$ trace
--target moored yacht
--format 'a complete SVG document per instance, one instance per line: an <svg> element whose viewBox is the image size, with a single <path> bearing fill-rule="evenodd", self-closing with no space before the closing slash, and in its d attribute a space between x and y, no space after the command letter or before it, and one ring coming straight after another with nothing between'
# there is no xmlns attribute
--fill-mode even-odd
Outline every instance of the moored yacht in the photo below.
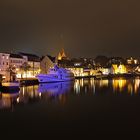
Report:
<svg viewBox="0 0 140 140"><path fill-rule="evenodd" d="M20 85L21 84L17 81L13 81L15 82L2 82L2 87L1 88L2 92L12 92L19 91L20 87L19 89Z"/></svg>
<svg viewBox="0 0 140 140"><path fill-rule="evenodd" d="M61 68L56 65L54 67L49 70L48 74L41 74L37 75L38 80L40 83L51 82L58 82L67 81L74 80L74 75L71 71L64 68Z"/></svg>

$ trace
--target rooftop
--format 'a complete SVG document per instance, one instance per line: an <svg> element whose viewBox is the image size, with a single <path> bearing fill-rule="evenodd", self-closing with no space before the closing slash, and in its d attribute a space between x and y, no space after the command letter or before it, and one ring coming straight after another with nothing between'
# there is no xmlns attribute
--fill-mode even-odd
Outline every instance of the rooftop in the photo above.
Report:
<svg viewBox="0 0 140 140"><path fill-rule="evenodd" d="M22 58L20 59L24 58L20 55L18 54L10 54L10 57L13 58Z"/></svg>
<svg viewBox="0 0 140 140"><path fill-rule="evenodd" d="M34 54L25 53L21 52L18 53L23 56L27 56L28 57L28 61L39 62L40 62L40 57Z"/></svg>

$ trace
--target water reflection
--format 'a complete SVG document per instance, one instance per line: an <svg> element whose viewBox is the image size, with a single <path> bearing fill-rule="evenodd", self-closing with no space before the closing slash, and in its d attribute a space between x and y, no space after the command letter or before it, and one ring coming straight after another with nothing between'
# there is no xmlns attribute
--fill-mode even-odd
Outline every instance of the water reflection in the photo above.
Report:
<svg viewBox="0 0 140 140"><path fill-rule="evenodd" d="M63 94L65 94L67 91L68 93L68 91L70 88L72 83L70 82L57 82L59 83L54 83L40 84L38 88L38 92L41 94L48 93L50 97L51 96L57 96Z"/></svg>
<svg viewBox="0 0 140 140"><path fill-rule="evenodd" d="M13 105L16 104L18 97L19 97L19 93L1 93L0 98L0 108L6 108L4 109L11 108L9 109L13 110Z"/></svg>
<svg viewBox="0 0 140 140"><path fill-rule="evenodd" d="M29 86L24 86L20 88L20 92L18 93L1 93L0 96L0 108L6 109L5 108L12 109L14 104L15 105L20 104L20 105L25 104L34 103L39 101L40 100L48 100L54 98L54 99L57 98L60 102L64 103L66 99L64 94L68 93L71 89L72 88L74 83L72 82L60 82L56 83L49 83L37 85Z"/></svg>
<svg viewBox="0 0 140 140"><path fill-rule="evenodd" d="M39 100L39 94L37 90L38 90L38 85L34 85L32 86L28 86L22 87L20 88L19 103L23 103L24 104L30 102L34 102L38 100Z"/></svg>
<svg viewBox="0 0 140 140"><path fill-rule="evenodd" d="M126 79L114 79L112 82L113 88L115 93L115 91L120 91L120 92L125 88L126 84Z"/></svg>
<svg viewBox="0 0 140 140"><path fill-rule="evenodd" d="M94 79L89 79L91 80L87 79L77 79L76 81L75 79L74 90L76 94L79 94L84 91L86 93L93 90L94 92L95 86Z"/></svg>
<svg viewBox="0 0 140 140"><path fill-rule="evenodd" d="M112 85L115 93L125 93L123 92L130 94L131 95L135 94L139 94L140 84L140 79L138 78L134 79L128 79L130 80L122 79L116 79L112 81Z"/></svg>
<svg viewBox="0 0 140 140"><path fill-rule="evenodd" d="M85 79L76 79L74 83L72 82L68 82L50 83L37 85L22 87L20 88L20 92L14 93L0 93L0 108L3 109L9 109L13 110L13 108L18 106L21 105L39 102L40 101L58 101L63 104L65 103L71 94L76 95L74 96L85 94L86 96L93 95L107 95L105 94L114 95L139 95L140 93L140 80L139 78L133 79L125 79L119 78L121 79L105 80L95 80L94 78L88 79L89 78Z"/></svg>
<svg viewBox="0 0 140 140"><path fill-rule="evenodd" d="M111 94L116 93L124 93L132 95L135 94L139 94L140 90L140 80L139 78L133 79L123 79L123 78L108 80L107 79L101 80L96 80L92 78L90 79L84 79L76 80L74 86L74 90L76 94L81 94L82 92L87 93L100 94L101 92L106 93L107 93L107 92Z"/></svg>
<svg viewBox="0 0 140 140"><path fill-rule="evenodd" d="M64 104L66 101L66 93L69 93L71 89L72 88L74 83L72 82L57 82L59 83L54 83L40 84L38 88L38 92L40 93L40 97L43 99L49 100L47 99L53 100L57 100L62 104Z"/></svg>

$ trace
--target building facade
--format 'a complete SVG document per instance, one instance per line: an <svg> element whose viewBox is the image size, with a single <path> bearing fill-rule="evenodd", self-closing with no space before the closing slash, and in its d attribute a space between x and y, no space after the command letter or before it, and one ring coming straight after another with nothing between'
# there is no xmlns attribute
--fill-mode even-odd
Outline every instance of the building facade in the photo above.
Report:
<svg viewBox="0 0 140 140"><path fill-rule="evenodd" d="M9 60L10 54L6 53L0 53L0 73L4 79L8 77L8 72L9 64Z"/></svg>
<svg viewBox="0 0 140 140"><path fill-rule="evenodd" d="M20 53L22 52L18 53L23 57L24 61L23 71L22 78L35 78L37 74L38 75L39 74L41 70L40 67L40 57L34 54L24 53ZM22 76L18 77L21 78L21 77Z"/></svg>
<svg viewBox="0 0 140 140"><path fill-rule="evenodd" d="M44 74L48 73L48 72L50 68L54 67L55 63L55 57L52 57L48 55L44 56L41 58L40 66L41 68L41 73Z"/></svg>
<svg viewBox="0 0 140 140"><path fill-rule="evenodd" d="M15 79L16 78L33 78L38 74L40 73L40 57L37 56L33 54L21 53L16 54L10 53L0 53L0 75L2 75L3 79L5 79L7 81L11 80L11 77Z"/></svg>

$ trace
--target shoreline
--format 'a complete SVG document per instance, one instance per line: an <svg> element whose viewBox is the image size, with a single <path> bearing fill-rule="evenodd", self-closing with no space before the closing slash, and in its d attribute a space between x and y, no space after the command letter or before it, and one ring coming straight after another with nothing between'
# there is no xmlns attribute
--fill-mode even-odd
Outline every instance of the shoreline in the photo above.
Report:
<svg viewBox="0 0 140 140"><path fill-rule="evenodd" d="M94 75L90 76L78 76L74 78L76 79L89 78L93 78L98 80L99 78L99 80L102 79L108 79L121 78L127 78L125 79L129 78L133 78L140 77L140 74L111 74L107 75L96 75L92 76Z"/></svg>
<svg viewBox="0 0 140 140"><path fill-rule="evenodd" d="M111 80L117 78L123 78L127 79L134 78L140 78L140 74L111 74L109 75L98 75L94 76L96 75L92 76L94 75L88 76L76 76L75 79L91 78L94 78L96 80L105 80L103 79ZM18 79L18 80L20 83L21 88L23 86L38 85L39 85L39 82L37 78L30 78L28 79ZM1 82L0 84L1 86Z"/></svg>

